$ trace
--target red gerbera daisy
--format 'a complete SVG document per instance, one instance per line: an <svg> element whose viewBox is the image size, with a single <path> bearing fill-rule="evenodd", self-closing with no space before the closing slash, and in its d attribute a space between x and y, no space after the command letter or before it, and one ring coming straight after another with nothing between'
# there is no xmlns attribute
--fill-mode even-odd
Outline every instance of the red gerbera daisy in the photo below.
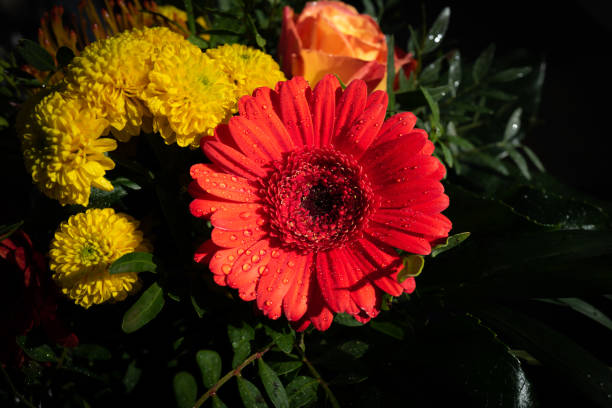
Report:
<svg viewBox="0 0 612 408"><path fill-rule="evenodd" d="M384 121L388 98L386 92L378 91L368 96L365 82L356 79L343 91L335 77L329 74L312 90L302 77L278 83L275 90L260 88L239 100L239 115L215 129L215 139L204 143L202 149L214 164L196 164L191 169L190 193L194 198L189 208L194 216L209 218L214 227L211 239L197 249L194 260L208 263L217 283L238 289L239 296L246 301L254 300L266 316L277 320L283 313L300 331L312 323L318 330L327 330L335 313L346 312L364 323L379 314L383 291L394 296L415 290L414 278L398 283L397 275L403 264L394 247L416 254L430 254L432 242L448 235L452 223L439 213L449 205L440 180L445 174L445 168L432 154L434 147L424 130L414 128L416 117L411 113L400 113Z"/></svg>

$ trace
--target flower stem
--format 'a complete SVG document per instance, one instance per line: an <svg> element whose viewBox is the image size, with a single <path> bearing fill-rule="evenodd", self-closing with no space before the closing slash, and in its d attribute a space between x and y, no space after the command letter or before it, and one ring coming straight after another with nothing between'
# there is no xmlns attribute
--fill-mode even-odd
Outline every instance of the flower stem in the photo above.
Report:
<svg viewBox="0 0 612 408"><path fill-rule="evenodd" d="M274 343L270 343L270 344L260 351L255 353L250 356L243 362L234 369L221 378L217 383L203 394L196 402L193 406L193 408L198 408L210 397L215 395L219 388L233 377L235 376L239 376L242 370L248 365L256 360L260 358L271 348Z"/></svg>
<svg viewBox="0 0 612 408"><path fill-rule="evenodd" d="M18 392L11 380L8 374L2 364L0 364L0 368L2 372L4 377L15 397L19 402L21 402L31 408L36 408L36 406L26 399L25 396Z"/></svg>
<svg viewBox="0 0 612 408"><path fill-rule="evenodd" d="M322 386L333 408L341 408L337 400L328 385L321 376L312 364L307 358L303 350L298 346L298 350L301 356L302 360L312 374Z"/></svg>

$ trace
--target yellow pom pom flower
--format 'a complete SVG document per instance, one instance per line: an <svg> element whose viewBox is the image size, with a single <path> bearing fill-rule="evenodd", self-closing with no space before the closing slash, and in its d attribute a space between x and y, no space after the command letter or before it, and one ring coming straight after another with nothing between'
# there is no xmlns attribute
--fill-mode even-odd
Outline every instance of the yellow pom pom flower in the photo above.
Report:
<svg viewBox="0 0 612 408"><path fill-rule="evenodd" d="M50 248L50 269L54 271L53 278L63 292L77 303L85 308L111 300L116 301L124 300L129 294L138 290L141 286L137 272L110 274L109 267L117 259L125 254L133 252L151 252L151 247L138 228L139 223L127 214L117 213L111 208L104 209L90 209L70 217L67 222L63 222L56 232Z"/></svg>
<svg viewBox="0 0 612 408"><path fill-rule="evenodd" d="M73 204L88 205L91 187L109 191L113 190L112 184L104 177L107 170L114 169L114 162L103 153L117 149L117 144L113 139L100 137L107 133L109 123L87 107L80 99L69 98L58 92L53 92L43 97L38 103L26 104L18 119L18 127L25 164L35 182L44 194L59 201L62 205Z"/></svg>
<svg viewBox="0 0 612 408"><path fill-rule="evenodd" d="M89 107L96 110L110 122L112 134L120 141L126 141L140 133L141 128L150 133L150 114L138 96L148 84L148 76L161 44L185 40L182 36L164 27L157 27L132 30L92 43L83 50L80 56L75 58L68 68L66 74L67 90L86 101Z"/></svg>
<svg viewBox="0 0 612 408"><path fill-rule="evenodd" d="M287 80L277 64L271 56L259 50L239 44L227 44L206 51L206 54L215 60L229 76L236 86L235 90L236 100L245 95L250 95L256 88L265 86L274 89L277 82Z"/></svg>
<svg viewBox="0 0 612 408"><path fill-rule="evenodd" d="M212 136L215 126L229 119L236 100L234 86L226 74L220 69L217 61L213 61L196 46L184 39L181 43L173 43L163 46L149 75L149 83L141 96L153 115L153 130L159 132L167 144L177 143L181 147L189 146L198 147L202 137L208 135Z"/></svg>

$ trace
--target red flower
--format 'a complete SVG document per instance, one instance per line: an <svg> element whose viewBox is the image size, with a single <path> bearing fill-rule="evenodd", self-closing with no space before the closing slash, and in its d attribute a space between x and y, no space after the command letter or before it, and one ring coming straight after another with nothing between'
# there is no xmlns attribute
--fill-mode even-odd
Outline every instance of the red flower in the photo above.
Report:
<svg viewBox="0 0 612 408"><path fill-rule="evenodd" d="M12 314L11 318L4 320L0 328L0 337L2 341L0 345L0 361L12 365L20 365L23 360L23 353L16 343L16 337L26 334L35 327L42 326L49 340L66 347L74 347L79 344L77 337L68 331L56 315L57 305L56 300L57 292L50 278L43 255L35 250L29 237L26 233L20 230L0 242L0 287L2 291L0 302L1 309Z"/></svg>
<svg viewBox="0 0 612 408"><path fill-rule="evenodd" d="M239 100L239 115L216 128L216 139L205 143L202 148L214 164L196 164L191 169L190 193L194 198L189 208L194 216L210 218L213 227L212 238L196 250L195 261L208 262L216 283L237 289L242 300L255 300L264 314L275 320L283 314L301 331L311 323L319 330L327 330L335 313L347 312L363 323L378 315L383 291L394 296L415 290L414 278L397 283L401 262L394 247L416 254L430 254L430 243L448 235L452 223L439 213L449 205L440 180L445 174L445 168L432 154L434 147L424 130L414 128L416 117L411 113L399 113L383 123L387 106L387 94L379 90L367 96L365 82L356 79L343 91L334 75L328 75L312 90L302 76L278 83L276 89L260 88Z"/></svg>

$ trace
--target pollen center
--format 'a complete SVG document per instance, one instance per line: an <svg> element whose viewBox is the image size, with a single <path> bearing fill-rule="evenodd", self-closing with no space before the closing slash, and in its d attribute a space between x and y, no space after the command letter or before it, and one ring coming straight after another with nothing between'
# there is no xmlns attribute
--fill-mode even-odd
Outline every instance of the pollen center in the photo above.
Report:
<svg viewBox="0 0 612 408"><path fill-rule="evenodd" d="M330 148L315 149L308 148L288 154L283 161L275 163L276 169L267 180L266 209L270 218L271 235L276 236L285 247L310 251L326 250L344 245L349 240L359 239L373 208L373 195L370 183L360 165L349 156Z"/></svg>

